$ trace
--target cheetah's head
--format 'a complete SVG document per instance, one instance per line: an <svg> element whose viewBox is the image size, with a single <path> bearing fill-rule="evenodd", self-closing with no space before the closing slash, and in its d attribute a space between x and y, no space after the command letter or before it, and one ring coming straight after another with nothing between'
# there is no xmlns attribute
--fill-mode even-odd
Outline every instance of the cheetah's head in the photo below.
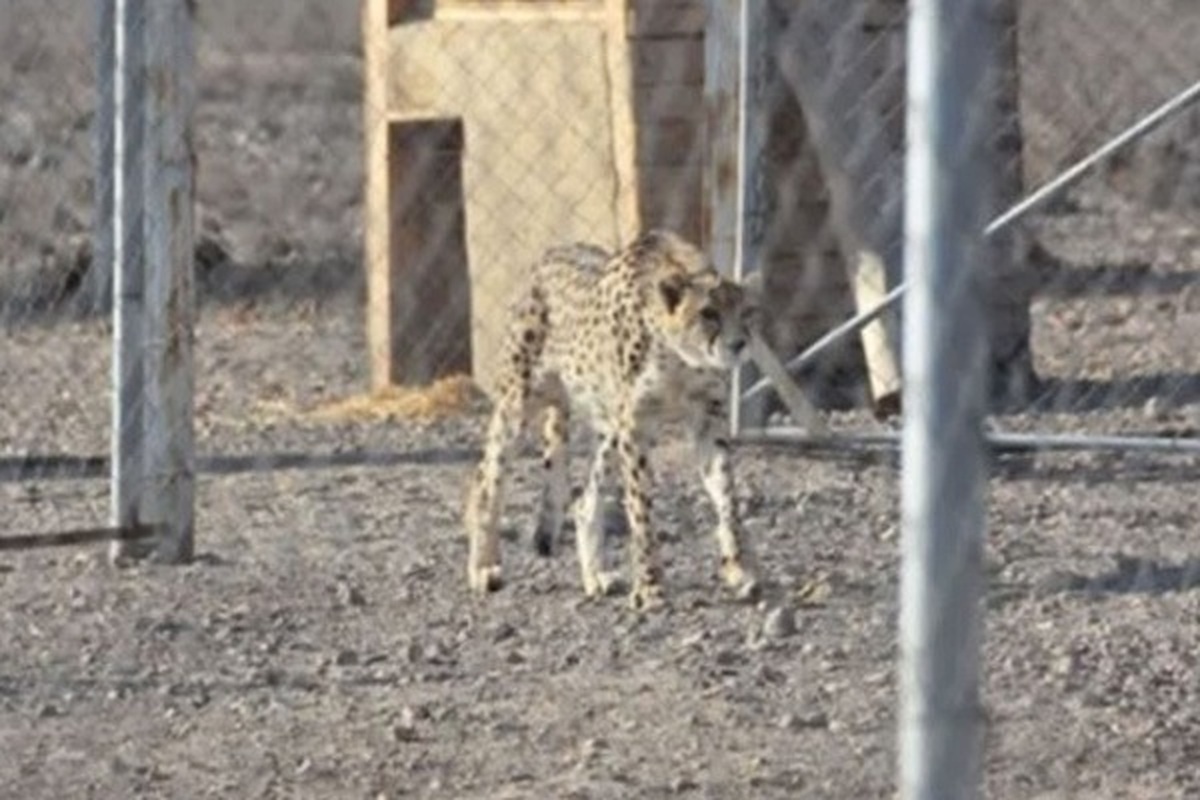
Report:
<svg viewBox="0 0 1200 800"><path fill-rule="evenodd" d="M761 292L757 274L741 285L722 276L700 248L675 233L665 230L650 230L634 242L626 254L648 290L648 308L652 324L665 344L690 367L732 370L748 353L753 331L757 328Z"/></svg>
<svg viewBox="0 0 1200 800"><path fill-rule="evenodd" d="M679 273L662 277L656 286L662 303L660 329L668 346L690 367L731 370L747 356L758 315L758 292L756 283L739 284L723 277L712 268L693 274Z"/></svg>

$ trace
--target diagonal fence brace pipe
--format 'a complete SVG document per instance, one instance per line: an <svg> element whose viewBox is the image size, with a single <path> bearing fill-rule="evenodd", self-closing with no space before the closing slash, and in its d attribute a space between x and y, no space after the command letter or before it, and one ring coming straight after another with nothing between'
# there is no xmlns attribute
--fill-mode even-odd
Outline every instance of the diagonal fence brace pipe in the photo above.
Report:
<svg viewBox="0 0 1200 800"><path fill-rule="evenodd" d="M1200 80L1160 106L1086 157L1077 162L1058 176L991 221L983 231L984 238L989 238L1042 206L1123 148L1143 137L1195 102L1200 99ZM888 310L903 294L907 284L902 282L895 287L876 305L847 320L829 331L785 365L789 372L797 372L812 363L835 342L864 328ZM748 388L741 396L742 401L750 400L768 389L772 384L769 378L763 378Z"/></svg>

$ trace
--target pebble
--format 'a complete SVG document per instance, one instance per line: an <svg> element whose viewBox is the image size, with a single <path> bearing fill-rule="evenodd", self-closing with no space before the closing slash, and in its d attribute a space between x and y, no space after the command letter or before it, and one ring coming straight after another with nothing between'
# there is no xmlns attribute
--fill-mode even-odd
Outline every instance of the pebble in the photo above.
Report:
<svg viewBox="0 0 1200 800"><path fill-rule="evenodd" d="M788 606L782 605L771 609L767 613L763 623L763 634L765 638L775 640L789 637L796 633L797 628L794 610Z"/></svg>
<svg viewBox="0 0 1200 800"><path fill-rule="evenodd" d="M698 784L694 781L688 778L682 777L676 777L670 782L669 789L673 794L680 794L693 791L699 788Z"/></svg>
<svg viewBox="0 0 1200 800"><path fill-rule="evenodd" d="M1143 407L1143 413L1149 419L1155 421L1161 421L1166 419L1169 415L1167 405L1159 396L1153 396L1146 401Z"/></svg>
<svg viewBox="0 0 1200 800"><path fill-rule="evenodd" d="M364 595L358 588L353 586L346 582L342 581L337 584L336 591L336 595L339 602L344 605L354 607L361 607L366 605L366 600Z"/></svg>
<svg viewBox="0 0 1200 800"><path fill-rule="evenodd" d="M418 737L417 732L417 716L415 712L411 707L405 706L400 712L399 716L392 729L393 738L398 742L409 742L416 741Z"/></svg>
<svg viewBox="0 0 1200 800"><path fill-rule="evenodd" d="M817 712L805 715L800 715L788 712L781 716L778 721L778 727L787 730L822 729L830 727L830 720L824 712Z"/></svg>
<svg viewBox="0 0 1200 800"><path fill-rule="evenodd" d="M507 623L501 623L494 631L492 635L492 641L495 643L500 643L516 636L517 632L516 628Z"/></svg>

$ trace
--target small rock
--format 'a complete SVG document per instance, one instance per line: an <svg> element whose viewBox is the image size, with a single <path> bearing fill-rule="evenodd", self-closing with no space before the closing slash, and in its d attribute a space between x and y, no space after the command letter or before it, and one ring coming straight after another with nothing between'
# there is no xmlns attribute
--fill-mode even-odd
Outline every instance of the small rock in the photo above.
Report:
<svg viewBox="0 0 1200 800"><path fill-rule="evenodd" d="M1153 421L1164 421L1169 415L1169 409L1166 402L1160 396L1153 396L1146 401L1143 407L1143 412L1146 417Z"/></svg>
<svg viewBox="0 0 1200 800"><path fill-rule="evenodd" d="M889 543L894 541L897 539L899 531L898 526L894 525L889 525L879 534L879 540L884 543Z"/></svg>
<svg viewBox="0 0 1200 800"><path fill-rule="evenodd" d="M1078 664L1078 658L1073 654L1067 654L1055 660L1052 666L1052 672L1056 675L1062 677L1067 677L1076 671Z"/></svg>
<svg viewBox="0 0 1200 800"><path fill-rule="evenodd" d="M670 792L674 794L680 794L693 791L699 788L697 782L685 777L676 777L670 782L669 787Z"/></svg>
<svg viewBox="0 0 1200 800"><path fill-rule="evenodd" d="M823 712L817 712L806 715L793 716L791 728L796 730L807 729L822 729L832 727L828 715Z"/></svg>
<svg viewBox="0 0 1200 800"><path fill-rule="evenodd" d="M769 610L763 623L763 636L768 639L782 639L793 635L796 631L796 625L795 612L789 606L783 605Z"/></svg>
<svg viewBox="0 0 1200 800"><path fill-rule="evenodd" d="M715 663L720 666L732 666L738 664L741 660L741 656L734 650L727 649L719 651L715 654L714 659Z"/></svg>
<svg viewBox="0 0 1200 800"><path fill-rule="evenodd" d="M518 631L511 625L507 623L501 623L495 630L492 635L492 641L495 643L500 643L516 636Z"/></svg>
<svg viewBox="0 0 1200 800"><path fill-rule="evenodd" d="M755 670L755 677L759 683L766 684L778 684L786 681L786 674L765 664L760 664Z"/></svg>
<svg viewBox="0 0 1200 800"><path fill-rule="evenodd" d="M580 760L584 762L589 762L596 758L600 752L607 748L607 741L601 738L588 738L583 741L580 746Z"/></svg>
<svg viewBox="0 0 1200 800"><path fill-rule="evenodd" d="M58 717L62 716L62 710L53 704L48 703L43 705L38 709L37 716L44 719Z"/></svg>
<svg viewBox="0 0 1200 800"><path fill-rule="evenodd" d="M393 738L398 742L409 742L416 741L418 737L417 732L417 716L415 712L411 707L405 706L401 711L397 720L394 724L392 730Z"/></svg>
<svg viewBox="0 0 1200 800"><path fill-rule="evenodd" d="M354 607L361 607L366 605L366 601L365 597L359 589L344 581L337 583L336 592L338 602L344 605Z"/></svg>
<svg viewBox="0 0 1200 800"><path fill-rule="evenodd" d="M354 650L344 649L337 652L334 658L334 663L338 666L349 666L356 665L359 661L358 655Z"/></svg>

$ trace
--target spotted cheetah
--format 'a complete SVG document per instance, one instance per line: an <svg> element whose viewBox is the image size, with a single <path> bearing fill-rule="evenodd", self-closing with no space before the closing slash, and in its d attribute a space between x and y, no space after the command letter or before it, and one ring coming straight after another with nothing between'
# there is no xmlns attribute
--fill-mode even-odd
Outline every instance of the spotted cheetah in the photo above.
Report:
<svg viewBox="0 0 1200 800"><path fill-rule="evenodd" d="M619 465L630 539L630 605L639 610L662 604L663 594L656 539L650 528L649 466L646 455L654 431L674 408L690 430L705 490L716 508L721 581L741 598L753 597L757 589L749 551L736 513L726 411L730 371L748 350L757 308L757 291L722 277L699 249L670 231L650 231L615 255L585 243L550 249L535 266L531 286L513 312L481 461L472 476L464 517L469 539L468 586L482 594L502 587L498 525L507 457L528 419L541 412L545 480L534 537L537 552L550 556L562 529L570 500L567 460L568 414L573 410L587 417L598 440L584 490L575 507L576 541L584 591L589 597L613 592L619 581L603 567L600 491L612 455Z"/></svg>

